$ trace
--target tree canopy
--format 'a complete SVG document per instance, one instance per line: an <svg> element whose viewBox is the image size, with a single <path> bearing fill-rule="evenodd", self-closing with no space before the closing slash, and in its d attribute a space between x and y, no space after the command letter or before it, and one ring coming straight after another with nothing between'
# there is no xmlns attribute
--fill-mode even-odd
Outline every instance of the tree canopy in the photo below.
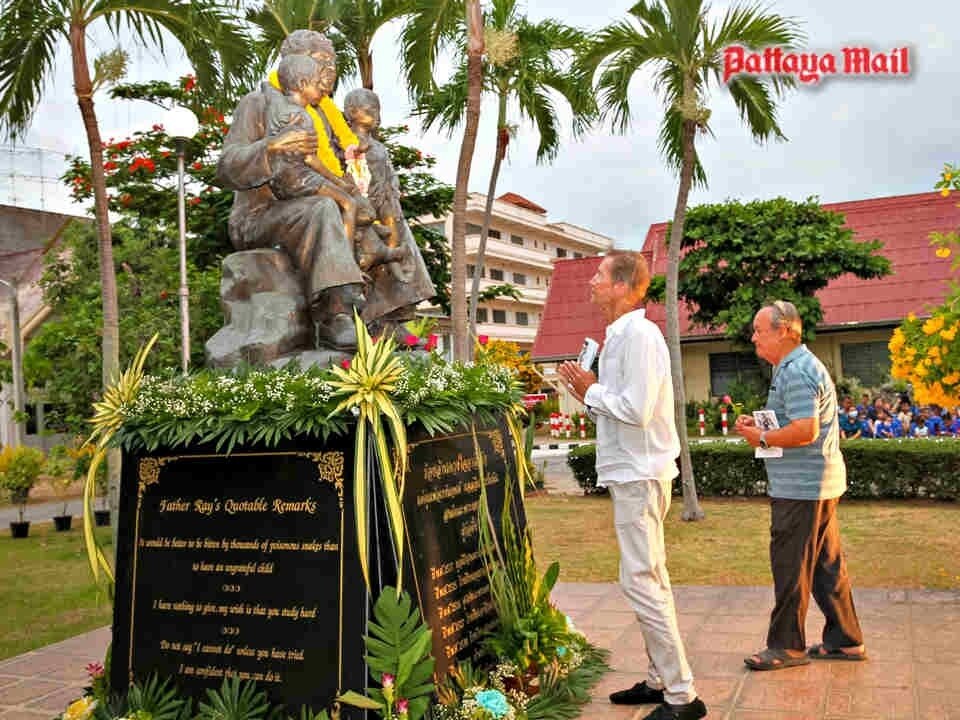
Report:
<svg viewBox="0 0 960 720"><path fill-rule="evenodd" d="M862 279L882 277L891 273L890 261L880 254L882 243L878 240L856 238L852 230L844 227L845 219L842 214L823 209L816 197L799 202L776 198L745 203L737 201L697 206L687 212L682 243L683 255L680 265L679 293L690 305L692 322L704 327L724 329L726 337L736 342L749 344L753 316L762 305L777 299L789 300L796 305L804 321L804 336L811 339L823 315L820 303L815 294L833 279L848 273Z"/></svg>

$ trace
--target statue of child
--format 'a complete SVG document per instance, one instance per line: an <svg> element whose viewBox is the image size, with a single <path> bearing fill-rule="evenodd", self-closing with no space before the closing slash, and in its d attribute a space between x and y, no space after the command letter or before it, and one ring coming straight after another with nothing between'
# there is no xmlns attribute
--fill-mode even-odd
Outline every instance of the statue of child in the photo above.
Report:
<svg viewBox="0 0 960 720"><path fill-rule="evenodd" d="M365 159L369 174L367 197L380 225L389 232L383 233L383 245L403 258L413 251L412 244L416 245L403 216L400 201L399 181L390 159L389 153L385 145L377 139L376 132L380 126L380 104L378 96L372 91L364 88L358 88L348 93L344 100L343 112L354 133L366 148ZM389 267L398 281L407 282L413 269L407 264L396 263ZM361 247L361 258L365 253L377 252L376 247ZM366 244L380 240L368 232Z"/></svg>

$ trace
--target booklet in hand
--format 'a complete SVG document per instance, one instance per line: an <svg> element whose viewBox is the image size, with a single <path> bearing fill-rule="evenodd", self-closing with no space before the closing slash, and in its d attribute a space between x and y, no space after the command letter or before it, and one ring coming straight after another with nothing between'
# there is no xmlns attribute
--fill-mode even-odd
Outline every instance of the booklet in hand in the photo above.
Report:
<svg viewBox="0 0 960 720"><path fill-rule="evenodd" d="M753 415L756 427L762 431L768 431L780 428L774 410L758 410L753 412ZM755 458L781 458L783 455L783 448L777 447L770 447L766 448L758 447L755 450Z"/></svg>
<svg viewBox="0 0 960 720"><path fill-rule="evenodd" d="M594 339L587 337L584 341L578 357L578 364L583 370L590 371L598 353L599 345Z"/></svg>

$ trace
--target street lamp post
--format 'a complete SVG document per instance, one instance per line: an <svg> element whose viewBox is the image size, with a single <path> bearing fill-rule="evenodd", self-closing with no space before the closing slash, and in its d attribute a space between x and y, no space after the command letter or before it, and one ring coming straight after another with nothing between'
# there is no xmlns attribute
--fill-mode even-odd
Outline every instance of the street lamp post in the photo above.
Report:
<svg viewBox="0 0 960 720"><path fill-rule="evenodd" d="M184 157L186 142L195 135L199 128L199 123L193 112L184 107L174 107L166 113L164 120L164 131L174 139L178 162L178 220L179 234L178 238L180 287L178 292L181 321L181 352L183 373L187 375L189 368L190 346L189 311L189 296L186 261L186 222L184 164Z"/></svg>
<svg viewBox="0 0 960 720"><path fill-rule="evenodd" d="M25 409L25 398L22 359L22 348L17 291L15 285L5 280L0 279L0 284L7 290L10 297L11 309L11 353L13 384L13 400L15 417L14 428L14 446L22 445L24 437L22 415Z"/></svg>

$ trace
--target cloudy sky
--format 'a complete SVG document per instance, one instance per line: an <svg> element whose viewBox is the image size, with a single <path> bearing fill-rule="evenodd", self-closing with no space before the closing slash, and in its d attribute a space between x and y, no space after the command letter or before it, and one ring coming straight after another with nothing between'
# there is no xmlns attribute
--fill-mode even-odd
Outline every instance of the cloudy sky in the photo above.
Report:
<svg viewBox="0 0 960 720"><path fill-rule="evenodd" d="M700 136L698 144L710 187L693 191L691 204L785 196L798 201L812 195L829 202L930 191L943 162L960 162L960 94L957 90L960 50L955 28L960 27L960 3L943 0L918 0L908 3L878 0L771 0L771 10L801 21L808 51L840 54L843 46L867 46L879 52L908 45L912 74L892 78L834 77L795 90L781 103L780 124L789 141L758 146L744 129L725 89L714 87L708 100L714 137ZM599 127L582 139L567 138L558 158L550 167L535 163L536 137L530 128L522 126L502 170L497 193L514 191L547 208L550 220L570 222L610 236L622 247L640 247L649 225L672 217L677 181L657 152L656 135L663 107L645 74L638 74L631 86L633 125L625 135L613 135L607 127ZM453 183L461 135L420 135L397 74L397 28L385 28L374 44L375 88L381 96L385 124L407 123L411 129L410 141L438 158L438 175ZM35 120L26 145L85 155L85 139L72 93L66 56L58 57L58 71ZM525 10L532 19L555 18L593 31L627 16L628 2L592 3L572 0L530 0ZM98 96L97 109L106 138L154 122L152 105L114 101ZM469 189L485 193L493 156L495 115L493 105L485 105ZM154 52L131 48L131 80L170 79L188 70L175 54L164 61ZM95 52L112 49L113 42L104 37ZM727 3L714 3L713 15L721 14Z"/></svg>

